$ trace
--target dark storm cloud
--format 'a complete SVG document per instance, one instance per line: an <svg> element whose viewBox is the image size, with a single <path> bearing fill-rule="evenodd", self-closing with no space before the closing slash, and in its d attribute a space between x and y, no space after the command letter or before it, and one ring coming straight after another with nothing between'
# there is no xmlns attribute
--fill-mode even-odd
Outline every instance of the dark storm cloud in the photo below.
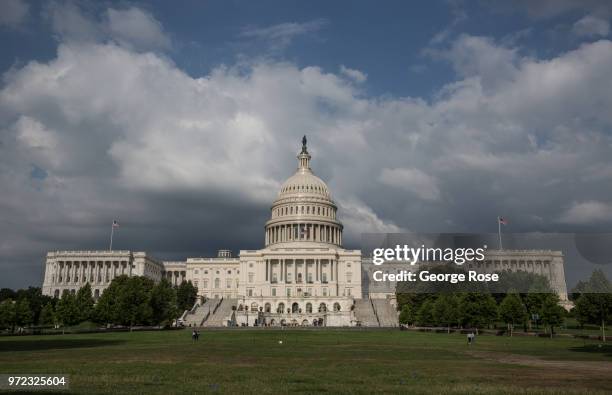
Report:
<svg viewBox="0 0 612 395"><path fill-rule="evenodd" d="M3 273L1 287L40 284L45 251L60 249L107 249L111 220L121 223L114 247L148 252L161 259L183 259L189 256L210 256L219 248L253 249L263 245L263 227L280 184L295 171L301 135L308 134L313 169L327 182L340 209L348 247L358 247L359 233L410 230L424 232L495 232L497 215L509 217L512 231L606 230L612 222L612 142L610 137L612 98L612 41L595 41L549 59L526 58L517 49L489 38L461 35L436 47L435 59L451 64L457 77L428 100L417 97L368 96L362 89L367 74L345 67L332 74L316 66L300 67L290 62L242 59L238 65L220 66L201 78L190 77L164 55L141 48L145 36L159 43L160 24L146 24L150 14L138 14L145 29L113 38L61 39L56 58L44 63L32 62L6 73L0 95L0 213L0 259ZM99 30L105 18L81 21ZM115 17L136 17L119 13Z"/></svg>

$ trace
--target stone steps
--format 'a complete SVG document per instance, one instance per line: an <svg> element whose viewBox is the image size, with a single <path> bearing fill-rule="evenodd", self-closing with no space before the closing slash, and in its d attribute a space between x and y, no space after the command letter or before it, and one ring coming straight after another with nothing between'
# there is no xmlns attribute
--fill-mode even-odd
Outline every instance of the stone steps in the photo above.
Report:
<svg viewBox="0 0 612 395"><path fill-rule="evenodd" d="M388 299L371 299L378 320L381 327L397 327L399 324L399 316L397 311L394 306L390 303Z"/></svg>
<svg viewBox="0 0 612 395"><path fill-rule="evenodd" d="M373 309L370 299L356 299L355 302L354 315L355 313L355 319L360 321L362 327L378 327L379 325L376 315Z"/></svg>
<svg viewBox="0 0 612 395"><path fill-rule="evenodd" d="M211 314L208 319L203 322L202 327L222 327L227 325L227 321L230 320L233 311L232 306L237 306L237 299L225 298L221 300L217 299L211 299L213 304L211 307ZM214 306L217 306L219 304L216 310L214 312Z"/></svg>

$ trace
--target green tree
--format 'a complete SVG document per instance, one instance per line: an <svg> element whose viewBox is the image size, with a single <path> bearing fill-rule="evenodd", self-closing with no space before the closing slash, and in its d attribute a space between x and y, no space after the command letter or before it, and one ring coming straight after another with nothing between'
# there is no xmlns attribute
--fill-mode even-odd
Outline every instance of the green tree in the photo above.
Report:
<svg viewBox="0 0 612 395"><path fill-rule="evenodd" d="M92 317L93 313L94 300L93 300L91 287L89 283L87 283L79 289L76 295L76 305L79 312L79 322L89 321Z"/></svg>
<svg viewBox="0 0 612 395"><path fill-rule="evenodd" d="M33 323L33 313L30 307L29 301L25 297L16 302L15 307L15 324L22 327L30 325Z"/></svg>
<svg viewBox="0 0 612 395"><path fill-rule="evenodd" d="M15 321L15 304L13 300L9 299L6 299L0 302L0 329L12 329L14 325Z"/></svg>
<svg viewBox="0 0 612 395"><path fill-rule="evenodd" d="M434 304L434 300L430 298L425 301L420 307L417 313L417 322L421 325L425 326L434 324L433 308Z"/></svg>
<svg viewBox="0 0 612 395"><path fill-rule="evenodd" d="M557 294L554 293L550 294L545 294L547 295L543 300L540 312L540 316L544 325L548 326L550 330L550 336L552 339L554 332L554 328L562 324L564 320L566 312L564 308L559 305L559 298Z"/></svg>
<svg viewBox="0 0 612 395"><path fill-rule="evenodd" d="M441 294L434 303L433 308L433 317L438 325L443 325L447 327L447 333L450 333L450 327L458 322L459 316L459 302L457 298L454 294Z"/></svg>
<svg viewBox="0 0 612 395"><path fill-rule="evenodd" d="M56 323L55 311L52 304L48 301L43 307L40 314L38 323L40 324L38 325L52 325Z"/></svg>
<svg viewBox="0 0 612 395"><path fill-rule="evenodd" d="M490 325L492 323L497 319L497 304L491 295L484 293L466 293L461 296L459 312L460 321L466 326L478 328Z"/></svg>
<svg viewBox="0 0 612 395"><path fill-rule="evenodd" d="M75 295L68 291L64 291L60 299L57 303L56 310L58 321L64 326L72 326L78 324L80 321L80 313L77 306L76 299Z"/></svg>
<svg viewBox="0 0 612 395"><path fill-rule="evenodd" d="M528 314L527 310L520 297L517 293L509 293L502 301L499 307L500 318L508 325L510 336L513 335L514 326L518 324L522 325L527 319Z"/></svg>
<svg viewBox="0 0 612 395"><path fill-rule="evenodd" d="M150 323L152 317L151 298L151 291L154 285L153 281L148 278L139 276L129 277L125 283L120 288L117 296L116 313L116 317L117 323L131 327L135 325L141 325Z"/></svg>
<svg viewBox="0 0 612 395"><path fill-rule="evenodd" d="M409 304L404 304L401 309L399 317L399 322L402 324L411 325L415 323L416 319L416 313L413 306Z"/></svg>
<svg viewBox="0 0 612 395"><path fill-rule="evenodd" d="M168 323L177 317L178 313L177 304L176 291L166 279L162 279L159 283L155 285L151 291L152 322L156 324Z"/></svg>
<svg viewBox="0 0 612 395"><path fill-rule="evenodd" d="M178 287L176 292L177 296L177 306L179 311L182 312L186 310L190 310L194 305L196 301L197 297L198 290L190 281L186 281L181 283Z"/></svg>
<svg viewBox="0 0 612 395"><path fill-rule="evenodd" d="M612 320L612 287L602 270L595 270L588 281L582 284L581 293L576 302L575 311L577 319L581 324L588 323L599 325L602 335L602 340L606 342L606 331L605 333L606 324L610 324Z"/></svg>
<svg viewBox="0 0 612 395"><path fill-rule="evenodd" d="M125 287L128 281L129 277L124 274L113 279L107 288L103 292L95 306L93 318L96 323L107 324L119 323L119 311L118 304L119 296L123 287Z"/></svg>

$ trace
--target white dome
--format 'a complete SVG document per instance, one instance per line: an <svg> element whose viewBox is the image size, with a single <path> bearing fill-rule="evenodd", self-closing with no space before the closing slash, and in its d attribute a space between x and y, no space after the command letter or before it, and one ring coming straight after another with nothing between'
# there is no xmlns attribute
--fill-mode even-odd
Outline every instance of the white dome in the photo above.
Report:
<svg viewBox="0 0 612 395"><path fill-rule="evenodd" d="M298 170L282 184L277 198L273 203L271 209L271 218L266 222L265 231L266 246L279 243L306 243L342 245L342 231L343 227L336 217L337 207L331 198L329 190L325 182L315 175L310 168L310 161L311 157L307 150L306 143L306 136L302 141L302 150L298 155Z"/></svg>
<svg viewBox="0 0 612 395"><path fill-rule="evenodd" d="M308 169L299 169L298 171L283 183L279 193L279 198L296 197L307 195L315 195L320 198L323 197L329 199L330 195L327 185L320 178L316 176Z"/></svg>

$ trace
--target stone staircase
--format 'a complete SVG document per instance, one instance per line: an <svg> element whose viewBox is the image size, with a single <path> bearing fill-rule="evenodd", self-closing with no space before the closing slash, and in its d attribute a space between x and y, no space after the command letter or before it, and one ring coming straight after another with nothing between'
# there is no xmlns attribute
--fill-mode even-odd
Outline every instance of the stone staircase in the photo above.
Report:
<svg viewBox="0 0 612 395"><path fill-rule="evenodd" d="M182 317L181 317L184 325L194 327L201 326L203 322L208 316L210 310L212 313L212 310L218 301L213 299L207 299L204 304L199 305L195 305L190 311L186 311Z"/></svg>
<svg viewBox="0 0 612 395"><path fill-rule="evenodd" d="M220 327L227 326L227 322L230 318L233 312L232 307L237 305L237 299L227 298L220 299L209 299L213 303L211 306L211 312L209 316L203 322L200 326L207 327ZM207 311L208 314L208 308Z"/></svg>
<svg viewBox="0 0 612 395"><path fill-rule="evenodd" d="M374 310L370 299L366 298L362 299L356 299L354 311L355 319L360 322L362 327L376 327L380 326Z"/></svg>
<svg viewBox="0 0 612 395"><path fill-rule="evenodd" d="M394 306L390 303L388 299L371 299L372 304L375 313L378 319L379 325L382 327L399 327L399 316L397 311Z"/></svg>

